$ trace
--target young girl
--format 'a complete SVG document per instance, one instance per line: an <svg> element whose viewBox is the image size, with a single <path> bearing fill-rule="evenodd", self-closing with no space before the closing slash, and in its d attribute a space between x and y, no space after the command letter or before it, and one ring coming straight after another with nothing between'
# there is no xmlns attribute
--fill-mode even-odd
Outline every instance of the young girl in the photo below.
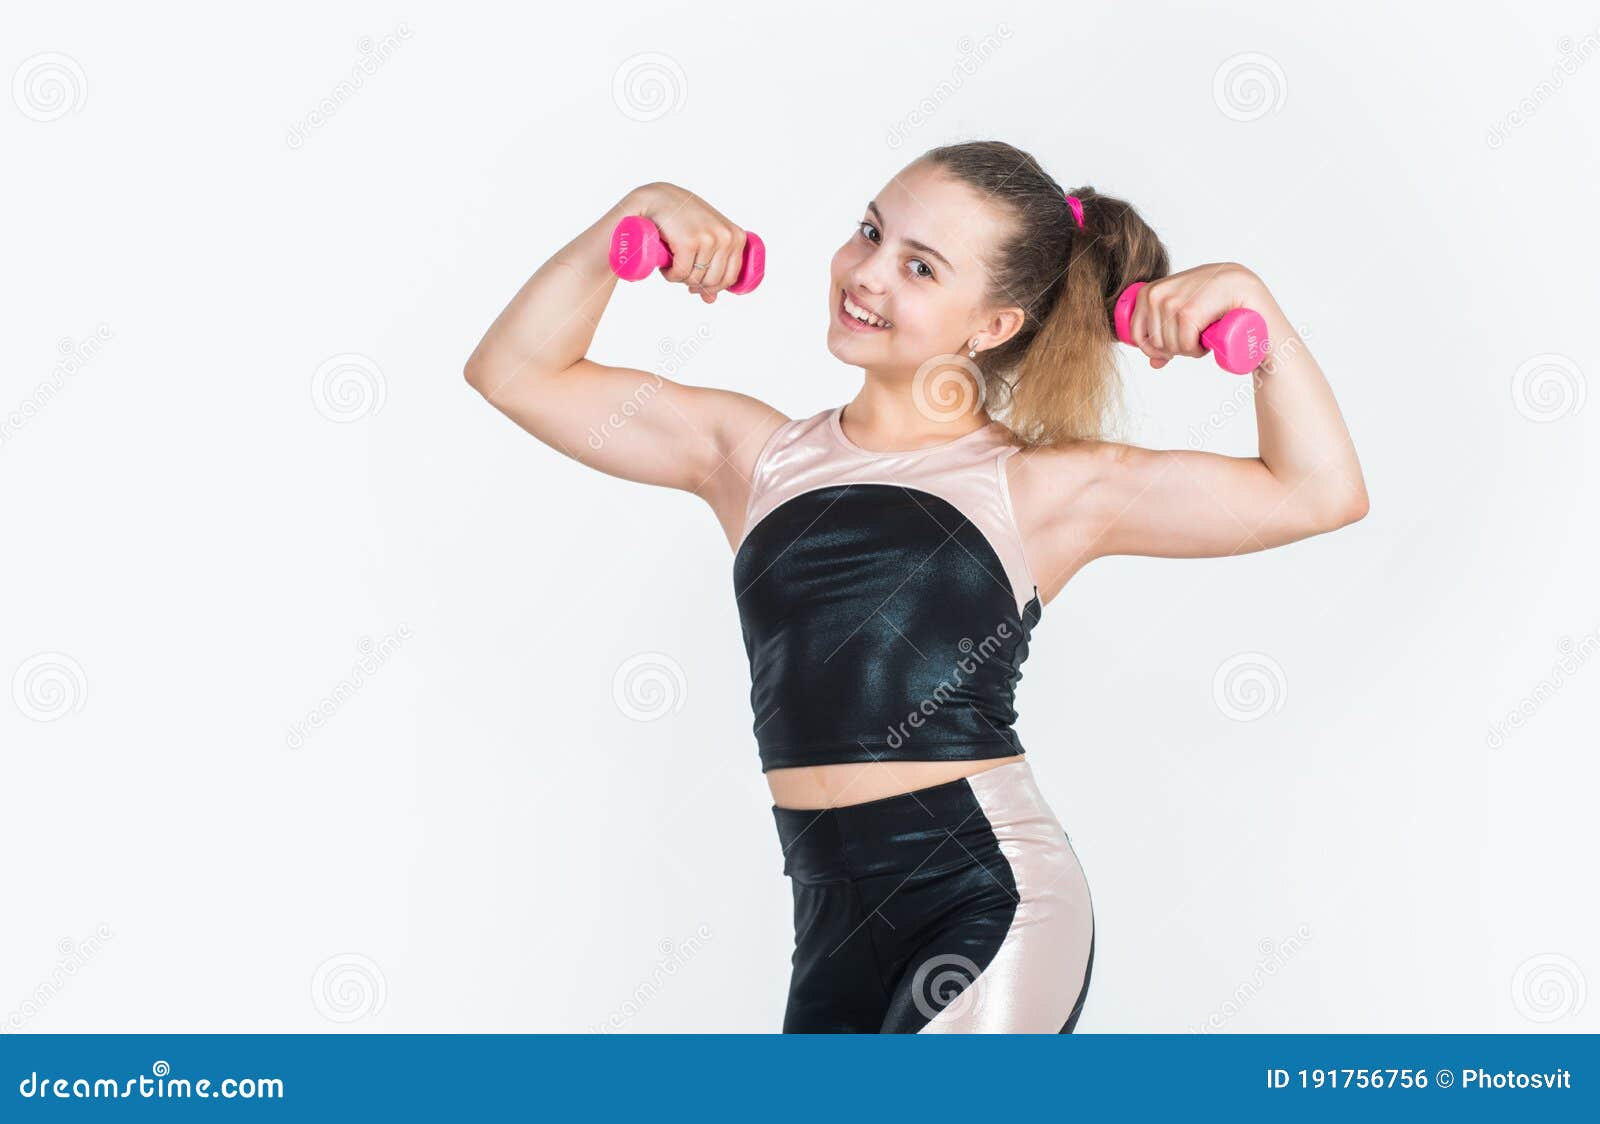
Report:
<svg viewBox="0 0 1600 1124"><path fill-rule="evenodd" d="M698 196L666 182L635 189L537 271L490 327L465 367L467 382L539 440L607 474L698 493L714 510L734 551L735 586L751 673L754 732L794 895L795 945L784 1032L1072 1032L1083 1006L1093 965L1094 921L1088 886L1068 838L1038 788L1015 732L1014 690L1040 613L1084 564L1107 554L1208 557L1257 551L1332 530L1363 517L1368 506L1358 461L1327 381L1261 279L1238 263L1207 264L1171 275L1163 245L1130 205L1085 186L1066 191L1028 154L1000 141L936 147L899 172L867 205L859 225L832 257L827 297L829 351L865 376L850 402L793 420L745 393L695 387L586 357L616 282L607 264L611 229L629 214L653 219L674 257L664 276L710 302L739 277L745 233ZM1112 307L1126 286L1141 280L1130 333L1153 367L1205 353L1198 334L1229 310L1246 306L1265 317L1272 354L1254 374L1260 457L1148 449L1106 440L1118 394ZM585 435L631 398L638 412L594 449Z"/></svg>

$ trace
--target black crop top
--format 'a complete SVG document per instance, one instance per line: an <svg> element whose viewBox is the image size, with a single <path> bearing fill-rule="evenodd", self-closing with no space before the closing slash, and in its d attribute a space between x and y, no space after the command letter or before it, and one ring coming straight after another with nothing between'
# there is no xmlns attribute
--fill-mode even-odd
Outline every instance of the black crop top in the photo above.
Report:
<svg viewBox="0 0 1600 1124"><path fill-rule="evenodd" d="M1004 473L1005 458L1018 449L1000 423L926 449L881 453L861 449L844 437L838 407L779 426L757 458L743 536L734 555L733 577L752 683L751 700L762 770L843 762L983 759L1024 753L1014 730L1014 692L1041 607L1022 549Z"/></svg>

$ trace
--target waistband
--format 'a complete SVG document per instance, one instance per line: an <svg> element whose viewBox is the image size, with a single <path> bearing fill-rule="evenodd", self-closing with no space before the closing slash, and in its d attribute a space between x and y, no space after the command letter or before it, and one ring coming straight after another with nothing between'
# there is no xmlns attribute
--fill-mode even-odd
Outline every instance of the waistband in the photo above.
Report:
<svg viewBox="0 0 1600 1124"><path fill-rule="evenodd" d="M886 798L822 809L793 809L771 806L784 856L784 873L804 884L895 874L929 873L986 859L998 850L995 828L975 792L974 781L987 793L1016 786L1034 790L1032 770L1023 757L977 774Z"/></svg>

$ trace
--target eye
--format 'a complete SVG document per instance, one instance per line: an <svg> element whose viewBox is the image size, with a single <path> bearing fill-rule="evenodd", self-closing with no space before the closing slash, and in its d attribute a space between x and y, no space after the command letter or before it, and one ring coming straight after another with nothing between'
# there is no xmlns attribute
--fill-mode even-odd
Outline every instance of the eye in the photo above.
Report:
<svg viewBox="0 0 1600 1124"><path fill-rule="evenodd" d="M869 220L863 220L858 225L858 232L870 242L877 245L881 240L881 236L874 225ZM930 266L920 259L910 259L914 266L913 274L920 279L932 279L935 275ZM923 271L919 273L915 267L919 267Z"/></svg>

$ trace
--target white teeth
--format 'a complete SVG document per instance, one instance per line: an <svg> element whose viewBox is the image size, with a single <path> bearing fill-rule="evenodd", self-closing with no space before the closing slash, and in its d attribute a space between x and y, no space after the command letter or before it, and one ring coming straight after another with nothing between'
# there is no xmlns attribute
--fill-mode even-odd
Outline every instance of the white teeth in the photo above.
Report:
<svg viewBox="0 0 1600 1124"><path fill-rule="evenodd" d="M843 305L846 312L859 321L873 326L888 327L889 323L853 302L846 292L843 296Z"/></svg>

